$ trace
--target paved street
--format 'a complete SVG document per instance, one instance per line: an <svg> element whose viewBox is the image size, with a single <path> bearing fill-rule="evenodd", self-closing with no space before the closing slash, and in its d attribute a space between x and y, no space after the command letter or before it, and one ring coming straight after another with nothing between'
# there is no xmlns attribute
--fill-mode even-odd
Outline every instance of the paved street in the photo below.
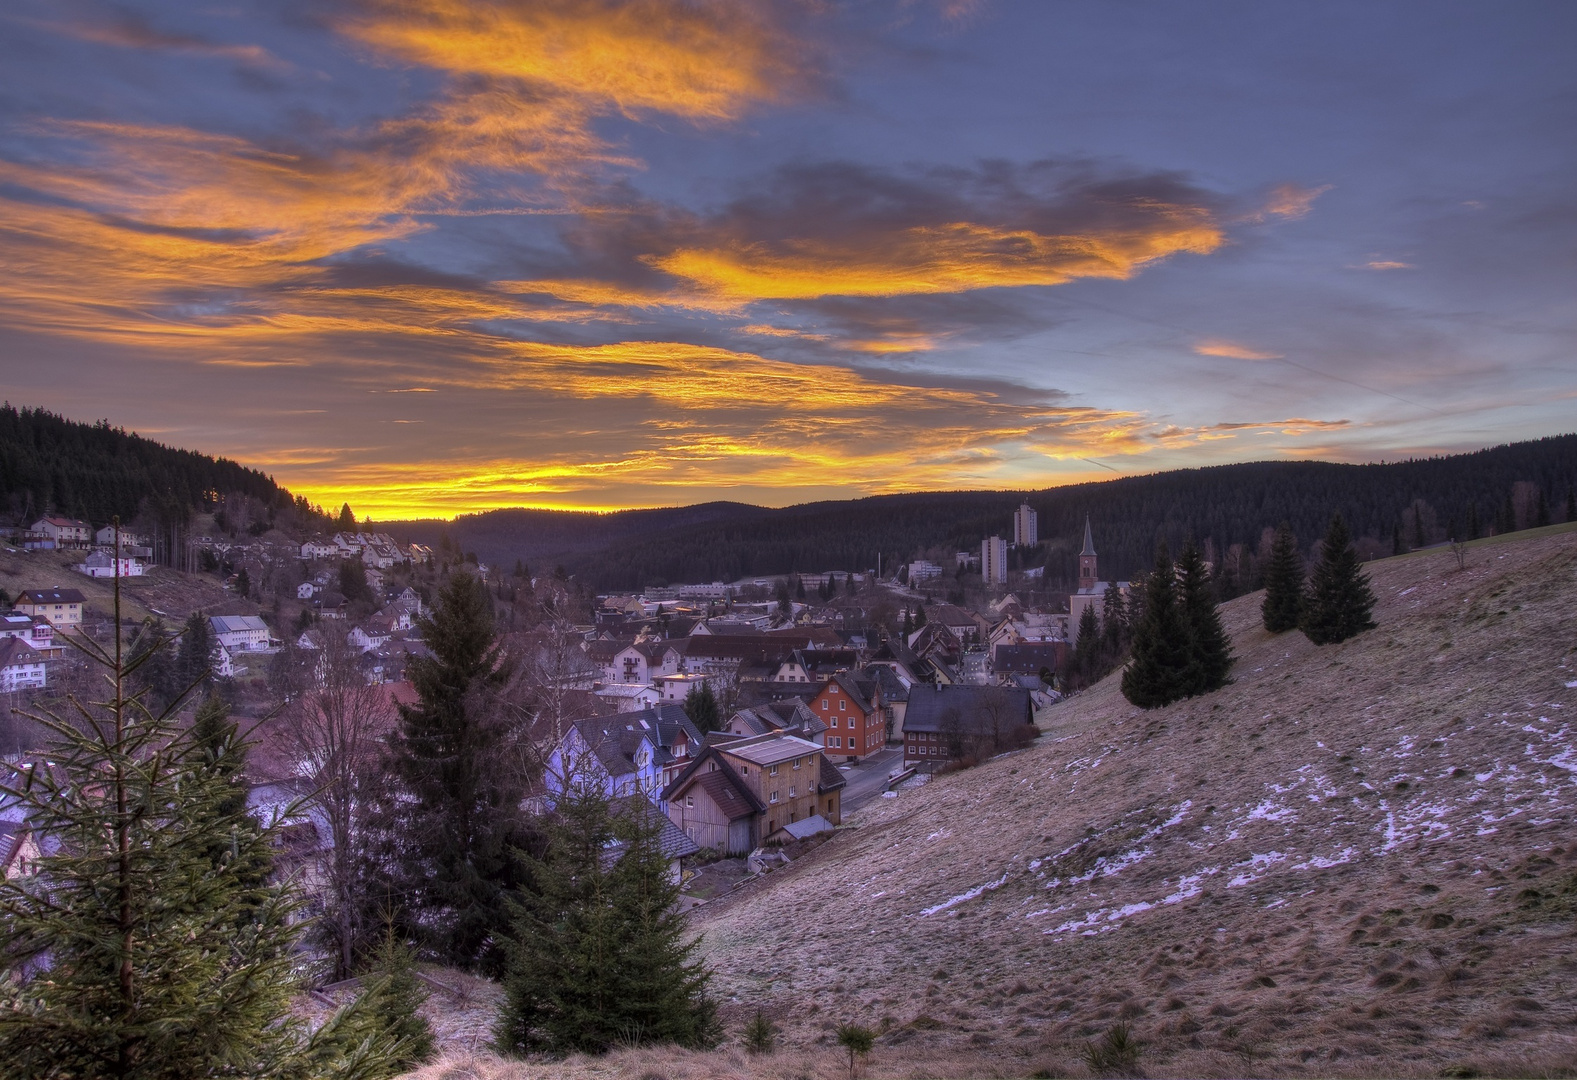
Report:
<svg viewBox="0 0 1577 1080"><path fill-rule="evenodd" d="M888 774L902 763L902 747L889 747L864 759L860 764L839 770L848 783L842 794L841 807L845 814L884 792Z"/></svg>

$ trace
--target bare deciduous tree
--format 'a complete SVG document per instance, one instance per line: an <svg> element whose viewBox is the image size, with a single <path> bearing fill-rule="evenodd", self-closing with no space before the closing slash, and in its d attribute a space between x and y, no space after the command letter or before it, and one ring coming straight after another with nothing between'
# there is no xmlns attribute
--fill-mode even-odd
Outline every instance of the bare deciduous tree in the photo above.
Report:
<svg viewBox="0 0 1577 1080"><path fill-rule="evenodd" d="M384 737L394 726L394 708L384 688L368 683L362 671L359 654L340 631L313 631L315 665L304 689L285 707L282 729L287 744L310 791L306 801L326 820L333 846L326 868L325 927L334 947L337 979L349 977L354 963L354 948L364 929L359 923L367 906L361 902L358 863L366 787L377 764Z"/></svg>

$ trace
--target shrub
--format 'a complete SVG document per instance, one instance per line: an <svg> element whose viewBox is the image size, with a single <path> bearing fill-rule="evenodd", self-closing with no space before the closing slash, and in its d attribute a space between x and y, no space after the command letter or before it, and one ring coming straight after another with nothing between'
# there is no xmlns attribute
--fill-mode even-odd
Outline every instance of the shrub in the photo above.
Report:
<svg viewBox="0 0 1577 1080"><path fill-rule="evenodd" d="M1116 1023L1108 1029L1100 1042L1087 1044L1085 1051L1085 1060L1091 1070L1099 1075L1122 1076L1131 1075L1135 1072L1141 1048L1139 1042L1133 1038L1130 1027L1125 1023Z"/></svg>
<svg viewBox="0 0 1577 1080"><path fill-rule="evenodd" d="M764 1014L759 1007L744 1030L744 1044L747 1051L753 1054L764 1054L774 1051L778 1028Z"/></svg>

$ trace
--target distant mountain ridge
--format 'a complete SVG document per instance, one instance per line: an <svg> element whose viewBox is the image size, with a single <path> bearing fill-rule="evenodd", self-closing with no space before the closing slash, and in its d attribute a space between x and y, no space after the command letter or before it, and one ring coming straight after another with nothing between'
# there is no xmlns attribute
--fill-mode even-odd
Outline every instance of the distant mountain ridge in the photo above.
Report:
<svg viewBox="0 0 1577 1080"><path fill-rule="evenodd" d="M212 510L227 496L247 496L270 510L308 511L304 499L297 499L262 472L224 458L170 447L100 421L92 424L73 421L40 408L14 407L8 402L0 407L0 509L21 524L50 512L103 525L116 515L128 524L141 513L158 521L184 522L190 513Z"/></svg>
<svg viewBox="0 0 1577 1080"><path fill-rule="evenodd" d="M1103 575L1126 578L1151 563L1157 539L1177 547L1190 534L1224 552L1231 544L1256 545L1262 530L1288 520L1306 547L1321 534L1333 509L1344 513L1355 535L1389 543L1415 499L1425 501L1426 543L1465 533L1475 516L1482 534L1493 531L1519 481L1543 495L1555 521L1562 521L1569 492L1577 480L1577 434L1566 434L1458 455L1382 464L1350 465L1321 462L1256 462L1158 473L1028 492L959 491L886 495L773 509L723 501L675 508L604 513L511 509L458 517L455 521L380 522L400 539L434 543L446 529L451 539L488 562L507 566L524 559L535 573L561 565L601 589L631 589L662 582L729 580L755 575L873 568L880 553L885 567L929 548L977 551L985 535L1010 535L1011 513L1024 500L1038 511L1044 549L1026 566L1047 563L1051 576L1071 578L1085 515L1093 519Z"/></svg>

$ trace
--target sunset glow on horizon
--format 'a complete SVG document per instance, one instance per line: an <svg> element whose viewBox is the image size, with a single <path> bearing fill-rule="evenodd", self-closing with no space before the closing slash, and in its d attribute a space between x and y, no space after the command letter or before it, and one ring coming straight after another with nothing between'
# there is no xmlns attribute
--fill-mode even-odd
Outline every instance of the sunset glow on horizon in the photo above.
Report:
<svg viewBox="0 0 1577 1080"><path fill-rule="evenodd" d="M1452 452L1572 430L1576 392L1576 8L1555 2L1520 5L1194 5L877 0L868 4L683 0L340 0L196 9L164 0L19 0L0 19L0 395L82 420L97 419L260 469L311 501L387 521L518 506L600 510L733 500L769 505L913 490L1034 488L1232 461L1318 457L1358 461Z"/></svg>

